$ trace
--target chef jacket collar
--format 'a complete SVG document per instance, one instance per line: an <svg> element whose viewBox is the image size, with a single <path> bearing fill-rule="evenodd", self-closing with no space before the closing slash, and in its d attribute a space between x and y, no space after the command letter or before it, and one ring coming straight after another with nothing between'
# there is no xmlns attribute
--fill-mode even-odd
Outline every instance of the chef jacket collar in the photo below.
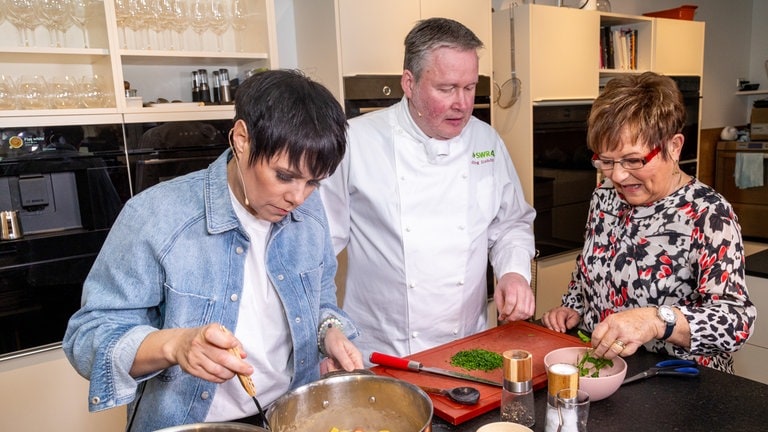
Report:
<svg viewBox="0 0 768 432"><path fill-rule="evenodd" d="M405 133L415 141L421 143L424 147L427 158L430 163L436 163L441 159L450 155L450 149L452 143L459 140L461 135L452 139L444 140L440 140L431 138L426 135L415 122L412 117L408 106L409 104L408 98L404 96L396 113L397 119L397 123Z"/></svg>

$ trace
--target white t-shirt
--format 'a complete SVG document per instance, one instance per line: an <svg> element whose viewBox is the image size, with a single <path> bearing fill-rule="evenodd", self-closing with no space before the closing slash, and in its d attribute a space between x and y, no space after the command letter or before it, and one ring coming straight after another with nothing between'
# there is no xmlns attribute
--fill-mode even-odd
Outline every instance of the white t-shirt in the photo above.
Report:
<svg viewBox="0 0 768 432"><path fill-rule="evenodd" d="M247 355L245 360L255 367L255 371L252 377L260 404L265 407L290 389L290 379L293 374L292 356L293 352L290 332L282 303L274 287L267 276L265 260L267 242L272 223L254 217L239 203L230 190L230 196L237 216L250 238L250 246L245 260L244 281L237 327L233 332L241 342ZM250 416L257 413L256 405L236 377L220 385L217 391L205 421L226 421Z"/></svg>

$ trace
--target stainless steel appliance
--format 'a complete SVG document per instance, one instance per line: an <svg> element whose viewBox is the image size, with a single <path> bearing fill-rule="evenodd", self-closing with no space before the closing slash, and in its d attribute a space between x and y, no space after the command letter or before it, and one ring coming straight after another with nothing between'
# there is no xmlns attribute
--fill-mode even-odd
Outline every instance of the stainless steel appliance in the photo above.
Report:
<svg viewBox="0 0 768 432"><path fill-rule="evenodd" d="M233 122L227 121L89 125L19 128L0 130L0 211L15 211L23 231L23 237L0 239L0 359L13 357L57 345L62 338L69 318L79 308L83 283L122 205L133 195L159 182L205 167L226 149L225 135Z"/></svg>
<svg viewBox="0 0 768 432"><path fill-rule="evenodd" d="M740 223L742 235L745 239L759 241L768 241L768 224L765 223L768 216L768 142L747 142L727 141L725 142L718 142L716 150L716 164L715 189L725 197L732 205ZM747 155L759 155L763 161L763 186L742 188L737 187L735 180L736 164L736 157L741 153Z"/></svg>

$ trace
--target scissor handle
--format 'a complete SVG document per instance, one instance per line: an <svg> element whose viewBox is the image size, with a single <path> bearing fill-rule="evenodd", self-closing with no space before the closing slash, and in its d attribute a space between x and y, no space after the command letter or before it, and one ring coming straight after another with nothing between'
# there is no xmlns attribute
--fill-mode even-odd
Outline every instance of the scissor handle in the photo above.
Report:
<svg viewBox="0 0 768 432"><path fill-rule="evenodd" d="M661 369L664 368L691 367L696 367L696 362L691 360L675 359L662 361L656 364L656 367Z"/></svg>
<svg viewBox="0 0 768 432"><path fill-rule="evenodd" d="M698 376L699 372L698 368L688 367L681 367L681 368L661 370L657 373L669 376L676 376L693 377Z"/></svg>

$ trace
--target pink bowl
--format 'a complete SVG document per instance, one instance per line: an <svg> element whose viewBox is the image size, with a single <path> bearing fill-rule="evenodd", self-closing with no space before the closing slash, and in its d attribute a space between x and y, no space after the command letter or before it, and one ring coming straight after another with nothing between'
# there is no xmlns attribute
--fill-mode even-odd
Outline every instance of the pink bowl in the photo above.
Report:
<svg viewBox="0 0 768 432"><path fill-rule="evenodd" d="M598 401L606 398L613 394L621 385L626 375L627 367L626 363L622 357L616 357L613 361L613 366L600 369L600 377L579 377L579 388L589 393L590 401ZM548 369L550 365L560 363L567 363L576 365L589 347L567 347L554 350L548 353L544 358L544 365Z"/></svg>

